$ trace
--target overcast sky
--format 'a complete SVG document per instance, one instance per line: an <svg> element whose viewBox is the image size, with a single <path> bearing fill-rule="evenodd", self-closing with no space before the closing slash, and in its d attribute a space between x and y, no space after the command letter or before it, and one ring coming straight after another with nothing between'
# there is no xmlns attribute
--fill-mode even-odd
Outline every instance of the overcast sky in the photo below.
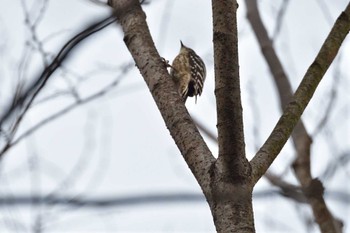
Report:
<svg viewBox="0 0 350 233"><path fill-rule="evenodd" d="M81 100L100 91L116 80L121 81L107 94L87 104L82 105L44 126L11 149L1 162L0 195L27 195L36 194L45 196L53 192L58 195L78 195L85 198L120 197L184 193L201 195L200 189L168 132L150 93L123 42L120 28L115 23L84 41L54 74L33 108L28 114L19 130L19 135L43 120L75 102L73 93L63 94L74 87ZM0 232L34 232L33 227L40 218L44 232L212 232L214 227L208 206L204 200L189 202L167 202L98 209L57 207L0 207ZM203 57L207 67L207 78L202 96L194 104L194 99L189 99L186 104L190 113L210 130L216 134L216 113L214 86L211 1L198 0L152 0L143 7L155 43L161 56L171 62L180 49L180 40ZM247 155L250 159L269 134L280 115L279 104L271 77L246 17L245 4L240 0L238 14L240 65ZM294 88L298 85L308 67L312 62L335 20L347 4L346 0L322 1L290 0L278 35L274 44ZM20 0L0 0L0 107L4 107L19 80L28 84L43 68L43 57L37 52L38 44L27 44L32 35L25 24L25 11ZM49 0L35 34L51 60L65 42L89 24L110 14L110 8L85 0ZM347 39L342 48L342 57L337 66L340 70L337 90L340 97L336 103L329 127L337 132L327 131L314 142L313 174L318 177L336 155L348 150L349 124L349 80L347 70L349 44ZM256 232L304 232L303 220L311 211L305 206L301 206L281 197L274 196L270 198L254 198ZM324 113L334 81L334 69L329 70L303 117L309 132L313 131ZM296 185L290 165L294 157L291 145L287 144L271 169ZM260 0L261 13L270 35L275 32L277 14L282 0L272 1ZM346 232L350 232L349 221L349 205L330 198L331 210L345 222ZM334 190L350 191L347 187L350 169L348 165L340 170L336 180L331 180L326 184ZM24 0L32 21L39 13L43 0ZM257 193L272 189L265 180L261 180L255 189ZM204 136L213 154L217 155L217 145ZM55 93L62 93L58 98L47 99ZM259 133L252 132L257 125ZM327 142L335 144L336 148L329 146Z"/></svg>

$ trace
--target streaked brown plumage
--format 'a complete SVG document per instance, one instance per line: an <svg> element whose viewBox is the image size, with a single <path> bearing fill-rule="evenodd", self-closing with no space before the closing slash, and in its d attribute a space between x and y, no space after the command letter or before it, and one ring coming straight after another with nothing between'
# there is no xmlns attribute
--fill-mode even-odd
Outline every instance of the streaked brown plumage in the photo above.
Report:
<svg viewBox="0 0 350 233"><path fill-rule="evenodd" d="M174 81L177 86L179 94L180 94L185 102L188 96L193 97L194 95L197 102L197 96L202 94L203 87L206 76L206 68L204 63L202 59L191 49L187 47L181 42L181 48L179 54L175 58L172 64L170 73Z"/></svg>

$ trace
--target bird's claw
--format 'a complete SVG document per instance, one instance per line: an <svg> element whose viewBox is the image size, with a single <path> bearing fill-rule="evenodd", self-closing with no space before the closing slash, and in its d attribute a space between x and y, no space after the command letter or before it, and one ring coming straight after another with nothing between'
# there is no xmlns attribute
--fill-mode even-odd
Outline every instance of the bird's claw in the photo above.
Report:
<svg viewBox="0 0 350 233"><path fill-rule="evenodd" d="M161 59L165 67L166 68L170 67L171 69L172 67L169 63L169 61L162 57Z"/></svg>

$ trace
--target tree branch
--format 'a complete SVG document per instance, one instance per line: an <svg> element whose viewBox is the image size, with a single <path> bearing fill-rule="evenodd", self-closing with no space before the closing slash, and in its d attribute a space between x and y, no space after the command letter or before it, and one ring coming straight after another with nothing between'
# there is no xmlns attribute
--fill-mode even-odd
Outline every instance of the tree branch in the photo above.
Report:
<svg viewBox="0 0 350 233"><path fill-rule="evenodd" d="M275 81L281 102L281 108L284 109L292 95L290 84L281 63L278 58L271 41L260 17L260 16L256 1L246 1L248 12L248 18L256 35L264 56L268 64ZM312 183L318 183L318 180L312 178L310 164L310 150L312 141L306 130L306 129L301 119L297 124L292 134L293 142L297 152L297 156L293 167L299 181L304 191L309 189ZM309 196L305 195L308 202L311 206L316 220L320 227L322 232L337 232L339 225L328 209L323 197L322 192L319 192L316 199Z"/></svg>
<svg viewBox="0 0 350 233"><path fill-rule="evenodd" d="M251 161L255 183L257 182L266 171L277 156L281 150L291 134L293 129L299 120L302 114L313 95L319 83L335 57L342 43L349 31L350 27L350 3L346 8L344 12L341 13L321 48L317 56L312 64L307 71L302 81L289 104L287 105L283 114L269 137Z"/></svg>
<svg viewBox="0 0 350 233"><path fill-rule="evenodd" d="M109 2L113 8L124 33L124 41L135 61L155 101L169 131L188 165L193 173L205 194L209 193L209 185L210 181L209 172L211 165L215 160L192 120L184 104L176 90L175 85L167 71L165 66L155 47L146 22L146 16L137 0L114 0Z"/></svg>
<svg viewBox="0 0 350 233"><path fill-rule="evenodd" d="M27 112L32 105L33 101L43 88L51 76L62 63L69 55L72 50L82 41L91 35L101 30L115 21L115 16L110 16L100 21L95 22L87 27L81 32L75 36L65 44L57 55L54 59L30 85L23 92L18 94L18 98L16 97L13 103L10 104L0 116L0 133L3 125L16 110L19 110L19 116L15 120L11 132L8 133L8 139L6 145L2 149L0 153L0 160L4 154L10 147L12 143L13 138L15 135L16 131L24 117Z"/></svg>
<svg viewBox="0 0 350 233"><path fill-rule="evenodd" d="M12 140L8 140L8 141L4 147L0 150L0 158L11 148L21 141L25 138L26 138L30 135L38 130L42 127L60 117L65 114L66 114L72 110L76 109L78 107L86 104L108 93L115 87L118 85L122 77L122 76L126 74L124 72L113 81L97 92L83 99L77 100L77 101L54 113L28 129L18 136L16 139Z"/></svg>
<svg viewBox="0 0 350 233"><path fill-rule="evenodd" d="M240 90L240 79L239 74L238 51L237 12L238 5L237 1L227 0L212 0L213 24L214 57L215 75L215 91L217 110L217 119L219 156L211 171L212 201L209 202L217 232L255 232L252 203L252 192L253 186L251 182L251 167L245 155L245 147Z"/></svg>
<svg viewBox="0 0 350 233"><path fill-rule="evenodd" d="M249 164L245 156L245 147L243 127L242 110L240 91L239 64L238 63L238 43L237 28L236 13L238 5L235 1L229 1L221 0L219 1L212 1L213 21L214 62L215 68L215 90L217 109L217 119L219 155L218 160L218 164L224 172L231 173L230 177L238 181L242 178L246 179L250 174L250 169Z"/></svg>
<svg viewBox="0 0 350 233"><path fill-rule="evenodd" d="M44 70L25 91L18 96L12 104L8 106L6 110L0 115L0 128L17 109L20 109L20 113L14 125L14 131L15 131L36 97L40 92L45 85L48 80L51 76L66 58L75 47L77 45L83 40L89 36L111 24L115 20L113 16L110 16L98 22L90 25L84 30L80 33L75 36L65 44L55 58Z"/></svg>

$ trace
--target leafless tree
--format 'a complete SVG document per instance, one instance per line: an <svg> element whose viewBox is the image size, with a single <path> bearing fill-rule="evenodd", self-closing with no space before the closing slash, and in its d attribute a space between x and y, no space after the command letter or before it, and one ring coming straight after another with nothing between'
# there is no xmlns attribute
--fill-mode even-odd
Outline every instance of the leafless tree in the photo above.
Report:
<svg viewBox="0 0 350 233"><path fill-rule="evenodd" d="M341 232L341 224L330 213L323 198L324 188L322 184L318 179L312 178L310 170L310 149L311 139L302 123L297 124L319 83L335 57L350 28L350 5L341 13L311 66L308 70L294 95L293 95L286 76L259 16L256 1L246 1L248 9L248 17L261 44L263 51L277 84L280 95L281 103L284 108L283 114L271 134L251 161L246 159L243 127L238 56L238 41L236 15L238 4L234 1L212 1L215 75L215 91L217 107L219 156L216 160L206 145L182 102L177 94L152 40L145 18L145 14L142 10L138 1L110 1L110 5L114 8L118 21L124 30L124 41L134 59L152 94L154 99L173 138L196 179L201 187L211 210L216 228L218 232L255 232L253 216L252 197L253 188L259 179L264 175L291 135L293 139L298 155L293 166L301 186L302 191L313 210L315 218L322 232ZM174 107L168 108L171 102Z"/></svg>
<svg viewBox="0 0 350 233"><path fill-rule="evenodd" d="M282 114L274 129L264 143L255 142L256 155L249 161L246 155L246 138L244 134L243 115L241 99L241 82L238 57L237 2L228 0L212 1L215 78L215 89L218 137L197 119L191 117L186 107L177 92L173 82L155 46L146 21L146 14L140 6L149 2L134 0L109 0L108 4L113 10L113 15L92 23L67 42L55 56L44 50L43 41L38 38L36 29L43 17L48 1L43 1L33 19L23 0L22 4L25 15L25 23L31 35L28 52L35 50L40 53L43 64L43 71L30 83L18 82L13 98L0 112L0 135L1 139L0 160L17 144L40 128L76 108L111 92L120 82L127 72L136 64L150 91L166 125L173 139L200 187L210 208L214 223L217 232L255 232L254 216L252 200L254 187L263 176L280 191L254 192L255 197L273 196L277 194L292 199L296 204L305 203L312 209L313 217L321 232L342 232L344 218L335 218L325 199L325 195L336 196L345 203L350 203L346 193L326 190L322 182L322 178L332 177L339 166L349 161L349 152L343 152L318 178L311 175L312 142L322 131L329 120L333 105L337 97L336 89L339 79L335 79L326 110L317 127L312 133L307 131L306 123L301 118L318 85L335 58L350 28L350 5L340 14L319 52L305 74L294 94L285 68L275 50L274 43L280 34L284 15L290 1L283 1L277 15L277 23L271 39L260 16L257 0L246 0L247 16L253 30L278 92ZM104 87L92 94L82 97L76 85L70 85L68 90L39 98L56 69L75 75L63 64L73 49L88 37L115 22L122 28L124 42L133 58L135 63L129 61L114 69L119 74ZM132 198L92 199L75 196L60 195L61 190L75 185L77 177L89 159L87 155L91 139L86 141L86 148L73 170L62 180L54 191L44 197L33 195L29 197L20 195L0 197L1 206L34 205L46 205L49 209L60 205L74 207L86 207L103 208L107 206L120 206L144 203L199 201L203 201L202 196L183 193L172 195L149 195ZM48 116L28 129L19 132L18 129L29 110L38 105L62 95L68 95L74 100L71 104ZM296 155L292 167L299 184L295 185L268 170L291 136ZM218 144L219 152L215 157L199 132L201 132ZM36 216L33 232L42 232L46 211ZM31 163L34 169L38 164L37 158L33 156ZM23 56L22 67L26 67L28 56ZM17 229L24 228L19 222L13 221ZM98 0L90 0L101 5L106 4ZM327 15L327 9L320 3L323 10ZM254 130L258 135L258 127L256 123Z"/></svg>

